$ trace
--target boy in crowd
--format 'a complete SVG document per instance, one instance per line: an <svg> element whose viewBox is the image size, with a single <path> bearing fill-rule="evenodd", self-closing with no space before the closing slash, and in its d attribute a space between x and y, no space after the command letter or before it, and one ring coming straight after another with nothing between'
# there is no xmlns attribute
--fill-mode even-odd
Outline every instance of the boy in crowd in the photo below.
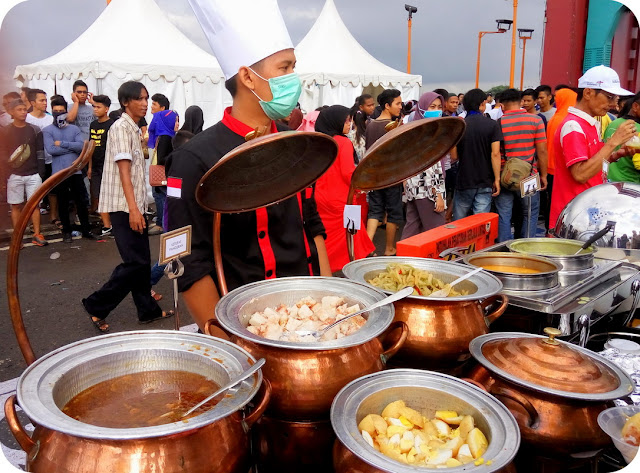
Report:
<svg viewBox="0 0 640 473"><path fill-rule="evenodd" d="M556 112L556 108L553 106L553 102L554 98L551 87L547 85L539 85L535 90L537 94L537 103L540 108L540 113L545 116L547 122L551 119Z"/></svg>
<svg viewBox="0 0 640 473"><path fill-rule="evenodd" d="M9 168L4 174L9 176L7 186L7 201L11 206L11 218L14 229L21 213L23 203L31 197L41 185L45 170L42 132L36 127L26 122L28 111L22 100L18 98L11 101L7 104L7 110L13 118L13 122L0 130L0 157L3 167ZM48 244L41 232L40 225L40 212L37 208L31 216L34 232L32 243L38 246L44 246Z"/></svg>
<svg viewBox="0 0 640 473"><path fill-rule="evenodd" d="M547 123L547 119L544 114L540 113L536 110L536 105L538 98L538 93L533 89L529 88L522 92L521 104L524 109L527 113L539 116L542 120L546 131Z"/></svg>
<svg viewBox="0 0 640 473"><path fill-rule="evenodd" d="M52 155L52 172L55 173L67 168L77 159L82 150L84 142L80 129L74 125L68 123L67 104L63 98L57 98L52 101L53 123L43 130L44 142L45 149ZM59 201L60 219L62 223L63 240L66 244L72 242L71 226L69 212L69 200L73 198L81 225L82 237L88 239L95 239L95 235L91 234L87 207L84 203L84 184L81 170L77 172L58 185L56 191Z"/></svg>
<svg viewBox="0 0 640 473"><path fill-rule="evenodd" d="M90 140L90 126L94 118L94 112L91 104L93 95L89 94L87 84L81 80L76 80L73 85L73 92L71 96L73 104L71 108L68 111L67 121L72 124L78 127L82 133L83 140Z"/></svg>
<svg viewBox="0 0 640 473"><path fill-rule="evenodd" d="M93 97L93 107L95 119L90 126L90 137L95 143L95 149L88 167L87 177L90 179L90 191L92 202L92 209L97 209L98 205L100 192L108 133L111 126L114 122L109 116L109 109L111 105L111 101L109 97L105 95L98 95ZM104 212L100 214L102 221L102 225L101 236L109 235L112 231L110 217L108 213Z"/></svg>

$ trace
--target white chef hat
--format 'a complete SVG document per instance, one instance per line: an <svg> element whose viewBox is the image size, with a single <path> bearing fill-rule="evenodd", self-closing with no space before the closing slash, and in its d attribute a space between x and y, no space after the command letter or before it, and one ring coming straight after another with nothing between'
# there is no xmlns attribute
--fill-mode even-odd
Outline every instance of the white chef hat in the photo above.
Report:
<svg viewBox="0 0 640 473"><path fill-rule="evenodd" d="M276 0L188 0L227 79L237 74L240 67L245 66L250 66L267 57L277 52L294 47L285 24Z"/></svg>

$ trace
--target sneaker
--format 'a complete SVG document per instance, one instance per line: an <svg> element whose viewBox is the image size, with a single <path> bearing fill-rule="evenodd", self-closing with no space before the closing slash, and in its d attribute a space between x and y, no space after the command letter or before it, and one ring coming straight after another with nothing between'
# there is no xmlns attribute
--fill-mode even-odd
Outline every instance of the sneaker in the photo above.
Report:
<svg viewBox="0 0 640 473"><path fill-rule="evenodd" d="M101 236L107 236L111 234L112 232L112 227L102 227L101 234Z"/></svg>
<svg viewBox="0 0 640 473"><path fill-rule="evenodd" d="M42 234L34 234L33 238L32 239L32 243L36 245L41 247L49 245L45 238Z"/></svg>
<svg viewBox="0 0 640 473"><path fill-rule="evenodd" d="M63 242L66 243L72 243L72 234L70 233L63 233Z"/></svg>

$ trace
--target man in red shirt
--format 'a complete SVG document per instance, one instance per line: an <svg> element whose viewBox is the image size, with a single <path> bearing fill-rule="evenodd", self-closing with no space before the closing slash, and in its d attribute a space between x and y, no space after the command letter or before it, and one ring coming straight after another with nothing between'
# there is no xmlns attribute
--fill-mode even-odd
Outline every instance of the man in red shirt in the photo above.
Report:
<svg viewBox="0 0 640 473"><path fill-rule="evenodd" d="M612 104L616 103L619 95L633 95L628 91L621 88L618 75L614 70L605 66L597 66L590 69L579 79L577 105L569 108L569 113L554 136L554 148L556 152L556 169L550 215L549 226L554 228L561 212L571 200L585 190L605 182L609 162L613 162L624 156L633 155L632 149L625 147L614 153L617 147L625 144L635 133L635 124L631 119L621 125L607 143L602 143L599 125L595 117L606 115Z"/></svg>

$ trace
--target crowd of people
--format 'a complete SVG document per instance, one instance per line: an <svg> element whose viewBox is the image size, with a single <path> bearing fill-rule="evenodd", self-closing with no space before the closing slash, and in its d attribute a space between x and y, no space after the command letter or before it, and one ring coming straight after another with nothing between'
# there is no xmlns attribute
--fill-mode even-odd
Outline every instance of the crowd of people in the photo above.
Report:
<svg viewBox="0 0 640 473"><path fill-rule="evenodd" d="M179 282L191 313L201 326L209 319L217 298L212 247L212 215L196 203L195 190L200 179L221 157L253 136L287 130L317 131L333 137L338 146L338 159L313 187L277 205L252 212L223 216L221 239L226 276L230 287L287 274L336 274L349 260L342 218L353 172L368 150L391 129L415 121L446 117L465 121L465 130L459 142L440 161L399 185L354 196L362 211L361 229L354 237L355 258L376 255L373 237L384 226L385 255L394 255L399 228L403 240L469 215L494 211L499 214L499 241L536 236L541 220L549 232L565 205L583 190L607 181L640 182L640 155L628 144L640 131L640 95L621 89L616 72L602 65L587 71L575 87L543 85L522 91L511 88L492 95L476 88L459 95L442 89L423 93L417 101L403 101L400 90L386 88L376 98L364 93L353 104L324 106L304 114L290 97L299 98L300 81L293 71L292 50L285 49L278 60L262 59L252 66L232 70L226 85L234 100L221 122L205 130L202 110L194 105L187 109L182 127L166 96L158 93L150 96L144 84L128 81L118 89L119 110L112 111L109 96L90 94L85 82L75 81L70 104L59 94L49 98L39 88L4 94L0 138L3 179L14 225L24 203L49 176L70 166L79 156L87 139L95 141L95 150L88 166L57 186L32 216L34 245L47 245L41 230L41 211L61 230L64 242L72 242L73 220L70 216L75 208L80 235L88 240L113 236L123 260L104 287L81 301L98 331L108 332L107 316L130 291L133 295L141 324L174 315L159 308L160 296L151 289L163 275L163 266L151 265L148 235L189 225L193 227L192 254L185 258L186 271ZM154 183L155 224L148 222L147 184L153 181L146 172L145 158L164 175L181 180L180 189L168 196L166 185ZM271 107L278 94L266 77L278 77L278 70L287 70L281 87L289 103ZM521 180L535 175L539 190L522 197ZM90 213L100 217L100 230L91 231ZM150 101L153 118L150 125L144 120Z"/></svg>

